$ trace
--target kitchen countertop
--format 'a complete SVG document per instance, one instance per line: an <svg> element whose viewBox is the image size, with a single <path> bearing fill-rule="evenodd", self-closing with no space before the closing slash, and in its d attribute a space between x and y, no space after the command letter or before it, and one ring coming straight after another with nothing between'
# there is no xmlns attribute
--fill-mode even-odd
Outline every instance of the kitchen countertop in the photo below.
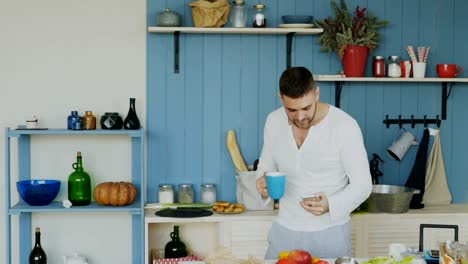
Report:
<svg viewBox="0 0 468 264"><path fill-rule="evenodd" d="M266 211L246 211L242 213L238 214L223 214L213 213L213 215L205 217L187 218L159 217L154 214L157 210L151 209L149 210L145 210L145 223L171 223L176 222L180 223L187 222L220 222L234 220L238 221L247 220L265 220L270 221L275 219L277 215L277 211L272 210Z"/></svg>
<svg viewBox="0 0 468 264"><path fill-rule="evenodd" d="M274 220L277 215L277 211L273 210L269 211L246 211L240 214L219 214L215 213L211 216L206 217L188 218L183 218L161 217L155 215L156 210L152 209L147 209L145 212L145 223L160 223L183 222L219 222L233 220L239 221L246 220ZM468 213L468 204L450 204L452 205L440 206L433 206L420 209L410 210L405 214L409 215L426 214L464 214ZM398 215L400 214L370 213L358 213L353 215L353 217L358 217L362 215L369 216L379 216Z"/></svg>

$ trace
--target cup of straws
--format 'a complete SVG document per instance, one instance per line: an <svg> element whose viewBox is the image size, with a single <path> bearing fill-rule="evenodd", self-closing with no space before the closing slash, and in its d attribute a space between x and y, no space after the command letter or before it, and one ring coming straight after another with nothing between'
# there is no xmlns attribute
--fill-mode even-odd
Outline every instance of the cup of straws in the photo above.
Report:
<svg viewBox="0 0 468 264"><path fill-rule="evenodd" d="M412 45L407 45L406 49L411 59L413 66L413 78L424 78L425 76L426 65L430 49L430 47L426 47L422 46L417 48L417 57L415 51Z"/></svg>

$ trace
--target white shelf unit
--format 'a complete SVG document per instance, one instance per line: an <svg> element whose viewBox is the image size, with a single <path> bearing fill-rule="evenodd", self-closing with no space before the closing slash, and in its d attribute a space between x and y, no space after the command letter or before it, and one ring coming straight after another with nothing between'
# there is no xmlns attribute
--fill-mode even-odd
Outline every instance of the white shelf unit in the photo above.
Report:
<svg viewBox="0 0 468 264"><path fill-rule="evenodd" d="M163 250L165 245L170 239L169 233L172 231L174 225L179 225L180 229L181 239L192 253L203 258L220 246L225 247L231 250L233 255L237 257L246 258L251 255L262 260L267 248L267 235L272 223L277 215L277 211L247 211L240 214L234 214L230 215L213 213L215 214L206 217L186 218L160 217L155 215L156 210L146 209L145 214L145 264L152 264L151 255L152 249L159 249Z"/></svg>
<svg viewBox="0 0 468 264"><path fill-rule="evenodd" d="M144 176L144 130L80 130L54 129L37 130L17 129L5 128L5 173L6 177L5 188L5 203L7 212L6 217L6 249L5 262L1 263L11 264L11 250L19 248L19 263L27 263L31 248L31 218L33 213L74 213L89 212L102 213L127 212L131 215L132 221L132 264L141 264L143 261L144 247L143 248L145 187ZM12 205L11 200L11 142L13 138L17 138L18 150L18 180L27 180L31 179L31 136L83 136L90 135L113 136L117 135L130 137L132 158L130 162L132 166L132 182L138 190L138 194L135 200L131 205L119 207L105 206L101 206L94 202L87 206L80 206L68 208L64 208L60 202L54 202L45 206L31 206L23 202L21 197L18 203ZM11 217L18 214L19 220L19 246L11 246ZM62 184L61 191L66 190L67 186Z"/></svg>
<svg viewBox="0 0 468 264"><path fill-rule="evenodd" d="M172 33L174 36L174 73L179 73L180 69L179 68L180 33L197 34L253 34L286 35L286 65L288 69L291 65L292 42L295 34L310 35L319 34L323 32L323 28L214 28L192 27L148 27L148 33Z"/></svg>
<svg viewBox="0 0 468 264"><path fill-rule="evenodd" d="M442 83L441 110L441 119L446 120L447 101L451 91L448 90L448 85L450 82L452 88L455 83L468 83L468 78L436 78L432 77L426 78L394 78L384 77L380 78L370 77L343 77L335 75L314 75L314 80L320 82L335 82L335 106L340 107L340 103L342 87L345 82L391 82L426 83Z"/></svg>

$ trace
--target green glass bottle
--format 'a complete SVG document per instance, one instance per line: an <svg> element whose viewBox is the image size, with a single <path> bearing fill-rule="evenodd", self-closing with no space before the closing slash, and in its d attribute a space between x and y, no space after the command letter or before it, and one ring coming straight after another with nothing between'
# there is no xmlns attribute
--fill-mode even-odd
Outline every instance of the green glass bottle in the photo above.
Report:
<svg viewBox="0 0 468 264"><path fill-rule="evenodd" d="M68 179L68 199L72 204L74 206L80 206L89 205L91 201L91 186L90 177L88 173L84 171L82 164L82 159L81 152L77 152L77 162L72 166L75 171L71 173Z"/></svg>
<svg viewBox="0 0 468 264"><path fill-rule="evenodd" d="M174 231L170 233L170 234L172 241L168 242L165 247L165 258L178 258L185 257L188 255L186 247L184 243L180 240L179 233L179 226L175 225L177 226L174 226Z"/></svg>

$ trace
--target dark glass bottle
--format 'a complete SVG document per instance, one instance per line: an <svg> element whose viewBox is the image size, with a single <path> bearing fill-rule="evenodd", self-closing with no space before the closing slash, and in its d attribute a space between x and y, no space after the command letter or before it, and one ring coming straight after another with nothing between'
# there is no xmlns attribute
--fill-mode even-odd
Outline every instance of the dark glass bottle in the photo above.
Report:
<svg viewBox="0 0 468 264"><path fill-rule="evenodd" d="M82 117L83 129L88 130L95 130L96 128L96 118L93 114L92 111L86 111L86 114Z"/></svg>
<svg viewBox="0 0 468 264"><path fill-rule="evenodd" d="M180 240L179 233L179 226L175 225L177 226L174 226L174 231L170 233L170 234L172 241L168 242L165 247L165 258L179 258L188 256L187 251L185 244Z"/></svg>
<svg viewBox="0 0 468 264"><path fill-rule="evenodd" d="M71 130L81 130L82 128L82 120L81 116L78 115L78 111L71 111L71 114L68 116L67 121L67 128Z"/></svg>
<svg viewBox="0 0 468 264"><path fill-rule="evenodd" d="M36 227L35 232L35 244L30 254L29 259L29 264L46 264L47 262L47 258L46 254L41 245L40 238L41 235L39 227Z"/></svg>
<svg viewBox="0 0 468 264"><path fill-rule="evenodd" d="M77 162L72 166L75 171L71 173L68 179L68 199L72 204L74 206L78 206L89 205L91 201L91 186L90 177L88 173L84 171L82 164L82 159L81 152L77 152Z"/></svg>
<svg viewBox="0 0 468 264"><path fill-rule="evenodd" d="M136 113L135 104L135 98L130 98L130 105L128 114L124 121L124 129L128 129L130 130L135 129L139 129L140 127L140 122L138 117Z"/></svg>

